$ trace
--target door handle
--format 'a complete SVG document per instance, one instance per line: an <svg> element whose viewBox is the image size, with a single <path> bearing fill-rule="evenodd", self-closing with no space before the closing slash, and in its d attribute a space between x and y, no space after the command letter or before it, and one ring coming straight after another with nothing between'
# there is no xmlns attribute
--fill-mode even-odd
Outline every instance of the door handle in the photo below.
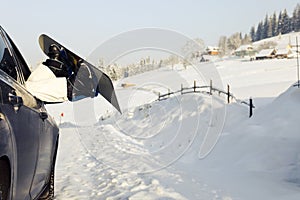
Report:
<svg viewBox="0 0 300 200"><path fill-rule="evenodd" d="M48 113L43 111L41 113L40 111L40 115L39 113L41 119L44 121L44 120L48 118Z"/></svg>

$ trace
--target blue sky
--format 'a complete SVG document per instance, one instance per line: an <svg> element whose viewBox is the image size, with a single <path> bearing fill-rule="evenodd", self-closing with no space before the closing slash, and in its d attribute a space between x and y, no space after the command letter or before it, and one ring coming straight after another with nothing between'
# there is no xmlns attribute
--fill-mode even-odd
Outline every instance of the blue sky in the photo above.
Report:
<svg viewBox="0 0 300 200"><path fill-rule="evenodd" d="M18 1L14 0L1 2L1 26L10 34L30 65L34 66L36 63L45 58L38 45L38 36L43 33L49 34L85 58L104 41L117 34L134 29L146 27L155 27L171 29L179 32L193 38L200 38L204 40L207 45L216 45L221 34L228 36L237 31L248 33L252 25L256 24L265 17L266 14L273 14L274 11L278 12L286 8L290 15L299 0L282 0L278 1L270 0L249 0L245 1L231 0L212 0L208 1L198 0L187 0L183 1L175 0L153 0L149 1L135 0L119 1L113 0L109 1L97 0L90 1L62 0L43 1L37 0Z"/></svg>

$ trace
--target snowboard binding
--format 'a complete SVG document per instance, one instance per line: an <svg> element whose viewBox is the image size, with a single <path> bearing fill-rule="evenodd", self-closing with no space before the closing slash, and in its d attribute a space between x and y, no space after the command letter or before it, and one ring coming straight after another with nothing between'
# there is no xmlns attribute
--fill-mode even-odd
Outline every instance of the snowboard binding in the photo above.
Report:
<svg viewBox="0 0 300 200"><path fill-rule="evenodd" d="M60 50L58 46L54 44L51 44L49 48L49 52L48 54L49 58L44 62L42 63L46 66L50 68L53 73L54 73L56 77L68 77L69 75L67 68L65 64L60 58Z"/></svg>

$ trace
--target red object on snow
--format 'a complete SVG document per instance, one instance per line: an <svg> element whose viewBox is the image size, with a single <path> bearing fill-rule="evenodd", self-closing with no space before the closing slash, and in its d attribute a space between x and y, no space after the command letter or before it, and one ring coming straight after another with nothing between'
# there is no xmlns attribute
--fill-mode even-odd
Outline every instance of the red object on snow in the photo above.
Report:
<svg viewBox="0 0 300 200"><path fill-rule="evenodd" d="M63 117L64 115L64 113L61 113L60 116Z"/></svg>

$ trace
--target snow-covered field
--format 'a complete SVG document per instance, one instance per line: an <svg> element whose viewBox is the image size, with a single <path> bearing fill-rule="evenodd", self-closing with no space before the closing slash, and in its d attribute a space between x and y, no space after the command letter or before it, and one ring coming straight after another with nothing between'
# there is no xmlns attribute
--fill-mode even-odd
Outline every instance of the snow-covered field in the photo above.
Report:
<svg viewBox="0 0 300 200"><path fill-rule="evenodd" d="M195 79L200 84L205 84L202 76L191 66L184 70L180 65L172 69L168 67L120 80L116 85L116 91L123 113L119 114L101 98L89 99L74 104L68 103L57 105L49 105L48 109L61 125L60 141L55 179L56 199L195 199L220 199L224 200L241 199L300 199L300 126L298 121L300 110L300 89L291 86L297 79L296 59L251 61L227 59L213 63L202 64L196 68L216 66L224 85L229 84L234 95L239 99L248 101L249 96L253 98L256 107L252 118L248 118L248 107L236 102L226 105L224 96L200 94L189 94L172 96L165 101L157 101L157 92L165 93L169 90L179 90L181 82L185 86L192 86ZM128 88L119 87L123 83L130 83L136 85ZM61 120L60 113L65 113Z"/></svg>

